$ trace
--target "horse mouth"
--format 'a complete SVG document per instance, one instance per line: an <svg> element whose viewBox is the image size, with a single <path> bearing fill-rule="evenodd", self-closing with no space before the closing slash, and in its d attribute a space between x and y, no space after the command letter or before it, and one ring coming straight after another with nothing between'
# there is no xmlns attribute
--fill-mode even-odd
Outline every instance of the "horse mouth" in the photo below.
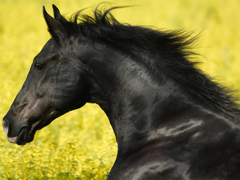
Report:
<svg viewBox="0 0 240 180"><path fill-rule="evenodd" d="M28 132L28 131L27 127L23 127L25 128L22 128L18 135L16 139L16 143L19 145L24 145L28 142L30 142L34 139L33 138Z"/></svg>
<svg viewBox="0 0 240 180"><path fill-rule="evenodd" d="M12 143L17 143L19 145L25 145L27 143L31 142L34 138L34 133L29 133L28 129L27 127L23 127L20 131L18 135L19 136L13 137L7 137L8 141Z"/></svg>
<svg viewBox="0 0 240 180"><path fill-rule="evenodd" d="M36 122L29 127L25 126L26 127L22 127L17 136L13 137L7 137L8 141L12 143L15 143L19 145L25 145L27 143L31 143L29 142L33 141L35 133L38 129L36 127L39 123L40 122Z"/></svg>
<svg viewBox="0 0 240 180"><path fill-rule="evenodd" d="M34 119L28 120L27 122L20 124L14 124L12 119L6 115L3 119L2 125L5 132L7 136L8 141L12 143L15 143L19 145L24 145L33 141L36 131L41 129L47 125L51 123L51 120L56 118L59 115L56 113L50 113L50 116L45 117L43 118L39 117ZM13 123L8 123L11 122Z"/></svg>

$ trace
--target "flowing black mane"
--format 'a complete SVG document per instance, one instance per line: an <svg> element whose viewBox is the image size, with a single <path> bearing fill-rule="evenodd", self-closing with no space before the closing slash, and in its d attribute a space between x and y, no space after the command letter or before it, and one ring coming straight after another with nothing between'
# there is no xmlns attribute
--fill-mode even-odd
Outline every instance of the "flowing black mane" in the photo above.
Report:
<svg viewBox="0 0 240 180"><path fill-rule="evenodd" d="M34 59L26 80L6 115L4 116L2 125L9 142L23 145L32 141L36 132L48 125L55 119L68 112L82 107L87 103L96 103L105 113L108 118L116 138L118 149L116 160L108 176L108 180L128 180L137 179L142 180L169 179L240 179L240 128L239 124L240 110L234 100L230 90L219 85L197 68L193 58L198 55L191 50L194 41L197 37L183 31L164 31L126 24L122 24L115 19L111 11L121 7L113 7L109 9L96 8L93 16L84 14L83 10L79 11L68 20L63 17L57 7L53 5L54 17L50 16L43 6L43 15L52 38L48 41Z"/></svg>
<svg viewBox="0 0 240 180"><path fill-rule="evenodd" d="M72 15L69 21L65 19L60 20L69 34L78 33L92 41L101 41L109 43L115 46L119 46L133 52L140 49L143 52L151 54L158 57L158 61L155 62L158 68L159 68L177 81L196 93L208 103L212 104L223 112L231 116L235 116L240 114L239 106L234 101L235 97L232 96L232 90L222 86L213 81L210 77L205 74L199 69L194 66L198 63L190 60L189 62L190 57L197 54L191 51L192 43L196 40L198 36L194 36L184 31L163 31L155 30L138 26L132 26L128 24L121 24L111 13L112 10L123 7L113 7L109 9L101 9L98 5L94 12L94 16L90 16L82 13L84 9L79 11Z"/></svg>

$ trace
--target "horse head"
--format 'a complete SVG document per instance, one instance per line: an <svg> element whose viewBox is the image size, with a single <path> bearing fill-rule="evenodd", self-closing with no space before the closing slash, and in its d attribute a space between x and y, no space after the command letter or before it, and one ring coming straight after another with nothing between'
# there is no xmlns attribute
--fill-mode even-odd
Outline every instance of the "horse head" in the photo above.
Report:
<svg viewBox="0 0 240 180"><path fill-rule="evenodd" d="M43 7L43 14L52 38L48 41L38 55L34 59L27 77L20 91L16 97L8 112L4 118L3 127L9 141L21 145L25 144L33 140L35 132L52 122L53 119L69 111L83 106L87 100L86 82L87 84L84 68L76 65L77 57L71 51L71 44L70 46L72 36L69 35L66 29L62 26L61 21L65 20L57 8L53 5L55 19L49 15Z"/></svg>

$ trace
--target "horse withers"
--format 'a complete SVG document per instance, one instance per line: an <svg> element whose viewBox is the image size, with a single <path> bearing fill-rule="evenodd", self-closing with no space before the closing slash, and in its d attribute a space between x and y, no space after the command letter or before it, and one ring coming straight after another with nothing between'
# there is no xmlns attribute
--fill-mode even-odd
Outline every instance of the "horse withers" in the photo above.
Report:
<svg viewBox="0 0 240 180"><path fill-rule="evenodd" d="M86 102L97 103L107 115L114 131L118 145L118 154L114 165L109 174L108 179L117 180L196 179L240 179L240 142L239 119L240 111L225 88L215 83L206 75L195 67L195 63L188 58L195 54L189 50L195 38L191 38L187 33L179 31L167 32L159 31L137 26L133 26L119 23L110 12L118 6L103 11L97 6L93 17L83 14L81 10L73 16L71 20L66 20L60 13L57 7L53 5L54 18L49 15L43 7L43 14L50 33L52 37L34 59L27 78L4 119L2 124L8 140L19 145L23 145L32 141L36 131L44 127L60 116L69 111L82 107Z"/></svg>

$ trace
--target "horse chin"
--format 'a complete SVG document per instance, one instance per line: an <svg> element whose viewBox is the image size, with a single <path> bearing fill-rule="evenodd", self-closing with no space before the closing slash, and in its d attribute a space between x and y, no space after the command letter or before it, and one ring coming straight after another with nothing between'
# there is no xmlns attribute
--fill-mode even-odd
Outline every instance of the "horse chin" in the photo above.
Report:
<svg viewBox="0 0 240 180"><path fill-rule="evenodd" d="M34 137L34 134L36 133L31 133L29 132L27 127L24 127L24 129L23 127L17 137L11 139L13 140L19 145L25 145L25 144L30 142L33 141Z"/></svg>
<svg viewBox="0 0 240 180"><path fill-rule="evenodd" d="M7 137L8 141L12 143L15 143L19 145L25 145L27 143L31 142L34 138L34 134L30 134L28 131L27 127L25 127L21 129L18 135L19 136L11 137Z"/></svg>
<svg viewBox="0 0 240 180"><path fill-rule="evenodd" d="M36 131L38 130L37 125L39 125L39 122L37 122L33 124L30 128L28 127L24 127L20 130L19 134L15 137L7 137L8 141L12 143L15 143L19 145L26 145L24 144L29 143L33 141L34 137Z"/></svg>

